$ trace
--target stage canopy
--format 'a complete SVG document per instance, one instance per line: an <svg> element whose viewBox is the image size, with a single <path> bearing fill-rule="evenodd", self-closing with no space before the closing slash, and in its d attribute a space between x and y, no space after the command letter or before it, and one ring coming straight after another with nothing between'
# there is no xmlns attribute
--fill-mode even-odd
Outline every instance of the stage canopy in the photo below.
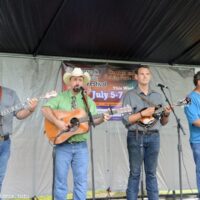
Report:
<svg viewBox="0 0 200 200"><path fill-rule="evenodd" d="M2 0L0 3L0 52L31 54L35 56L40 55L72 57L99 59L162 63L175 64L200 65L200 1L196 0L178 0L174 1L168 0L129 0L125 1L113 0L103 0L99 1L89 0L80 1L76 0L58 0L54 1L42 0L18 0L10 1Z"/></svg>

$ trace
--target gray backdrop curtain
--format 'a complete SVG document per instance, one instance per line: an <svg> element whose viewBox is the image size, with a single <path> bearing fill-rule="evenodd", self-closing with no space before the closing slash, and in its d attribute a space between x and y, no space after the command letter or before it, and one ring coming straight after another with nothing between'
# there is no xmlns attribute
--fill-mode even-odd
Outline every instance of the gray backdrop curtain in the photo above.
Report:
<svg viewBox="0 0 200 200"><path fill-rule="evenodd" d="M3 187L3 194L16 196L23 195L28 197L51 194L52 178L52 146L48 141L43 132L43 118L40 110L45 101L41 101L35 113L30 117L22 121L15 120L14 127L14 131L12 137L11 155ZM115 122L111 121L103 124L96 127L93 132L94 144L95 185L97 190L106 190L109 186L112 191L125 191L129 172L126 144L126 130L121 122ZM27 97L32 97L39 96L53 89L61 90L61 75L59 69L62 62L48 59L19 58L5 57L0 57L0 83L17 91L21 101L25 101ZM172 190L179 189L177 139L176 121L172 115L171 115L169 124L162 128L161 133L161 149L159 157L158 172L159 190ZM161 67L151 65L153 76L152 86L158 90L160 89L155 87L156 83L163 83L169 86L170 90L169 95L172 101L175 102L186 97L193 87L192 78L194 72L194 68L176 67ZM182 167L183 189L196 188L194 164L188 140L189 135L187 122L182 107L175 107L176 112L180 119L187 135L181 135L183 151L183 156ZM71 173L68 180L70 189L72 192L72 176ZM89 184L89 189L91 189L91 177L89 168L88 182Z"/></svg>

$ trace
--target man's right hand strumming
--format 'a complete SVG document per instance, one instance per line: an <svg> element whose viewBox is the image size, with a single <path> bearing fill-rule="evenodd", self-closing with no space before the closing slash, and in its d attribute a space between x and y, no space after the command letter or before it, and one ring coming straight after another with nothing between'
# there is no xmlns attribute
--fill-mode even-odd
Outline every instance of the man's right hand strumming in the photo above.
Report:
<svg viewBox="0 0 200 200"><path fill-rule="evenodd" d="M64 121L58 119L54 122L55 124L58 128L59 129L61 130L65 130L69 129L70 125L70 124L64 122Z"/></svg>
<svg viewBox="0 0 200 200"><path fill-rule="evenodd" d="M148 107L147 109L140 111L141 116L144 117L150 117L154 114L155 110L155 107Z"/></svg>

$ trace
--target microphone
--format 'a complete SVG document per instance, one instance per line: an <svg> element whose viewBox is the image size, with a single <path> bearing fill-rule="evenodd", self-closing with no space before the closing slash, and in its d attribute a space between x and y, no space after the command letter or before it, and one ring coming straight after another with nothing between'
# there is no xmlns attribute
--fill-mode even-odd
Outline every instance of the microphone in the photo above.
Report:
<svg viewBox="0 0 200 200"><path fill-rule="evenodd" d="M167 88L168 90L168 86L166 86L160 83L158 83L157 86L161 88Z"/></svg>
<svg viewBox="0 0 200 200"><path fill-rule="evenodd" d="M72 89L76 92L82 92L83 94L87 94L87 90L83 87L81 86L76 86Z"/></svg>
<svg viewBox="0 0 200 200"><path fill-rule="evenodd" d="M80 91L83 93L81 94L87 95L87 91L84 87L80 86Z"/></svg>

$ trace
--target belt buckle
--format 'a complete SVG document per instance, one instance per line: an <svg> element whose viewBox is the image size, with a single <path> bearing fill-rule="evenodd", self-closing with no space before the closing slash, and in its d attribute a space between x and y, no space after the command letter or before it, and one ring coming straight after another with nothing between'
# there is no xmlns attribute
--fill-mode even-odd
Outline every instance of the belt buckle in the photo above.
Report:
<svg viewBox="0 0 200 200"><path fill-rule="evenodd" d="M68 141L67 139L66 143L69 144L74 144L76 142L72 141Z"/></svg>

